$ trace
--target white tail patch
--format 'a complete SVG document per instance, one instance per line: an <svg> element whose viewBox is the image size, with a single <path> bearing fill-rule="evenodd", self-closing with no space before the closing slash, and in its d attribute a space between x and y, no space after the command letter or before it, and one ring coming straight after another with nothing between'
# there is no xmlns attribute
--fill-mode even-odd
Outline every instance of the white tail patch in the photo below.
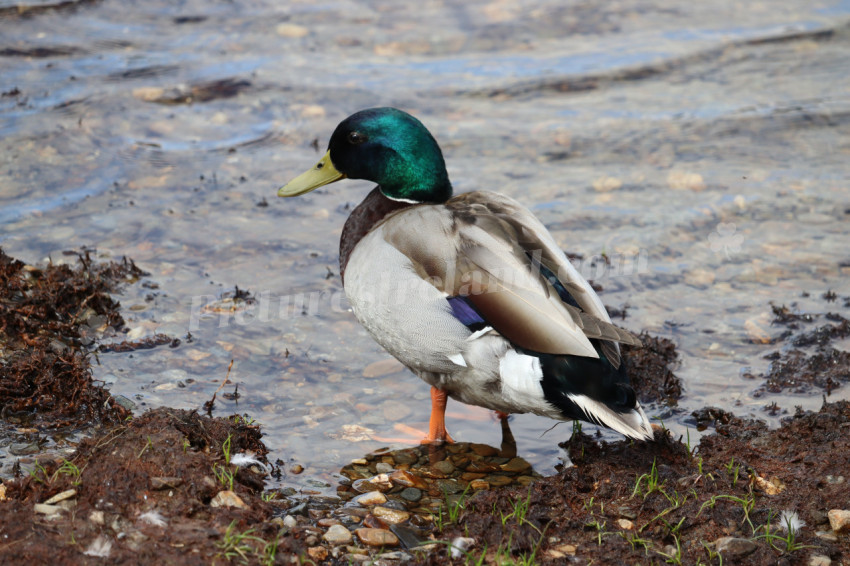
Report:
<svg viewBox="0 0 850 566"><path fill-rule="evenodd" d="M501 392L503 397L508 403L517 408L512 412L533 412L539 414L551 413L553 408L546 400L541 383L543 374L539 358L519 353L512 349L508 349L500 360L499 373L501 380Z"/></svg>
<svg viewBox="0 0 850 566"><path fill-rule="evenodd" d="M590 421L604 425L630 438L641 440L649 440L653 438L653 432L648 419L638 403L633 410L626 413L619 413L611 409L604 404L583 395L570 394L566 396L583 411Z"/></svg>

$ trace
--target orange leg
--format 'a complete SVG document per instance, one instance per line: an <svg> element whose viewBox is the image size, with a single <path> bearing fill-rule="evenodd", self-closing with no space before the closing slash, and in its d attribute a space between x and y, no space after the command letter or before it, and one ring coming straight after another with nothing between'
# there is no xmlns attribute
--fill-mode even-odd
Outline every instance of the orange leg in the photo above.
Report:
<svg viewBox="0 0 850 566"><path fill-rule="evenodd" d="M429 426L429 433L422 441L423 444L437 443L447 442L452 444L454 441L448 433L445 424L445 414L448 397L447 392L432 386L431 391L431 395L432 405Z"/></svg>

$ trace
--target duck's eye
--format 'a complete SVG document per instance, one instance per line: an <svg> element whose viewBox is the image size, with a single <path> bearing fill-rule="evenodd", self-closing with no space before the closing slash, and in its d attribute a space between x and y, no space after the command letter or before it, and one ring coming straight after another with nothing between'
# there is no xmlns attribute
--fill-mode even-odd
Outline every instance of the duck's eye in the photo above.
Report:
<svg viewBox="0 0 850 566"><path fill-rule="evenodd" d="M366 136L357 131L353 131L348 134L348 141L353 145L358 145L366 141Z"/></svg>

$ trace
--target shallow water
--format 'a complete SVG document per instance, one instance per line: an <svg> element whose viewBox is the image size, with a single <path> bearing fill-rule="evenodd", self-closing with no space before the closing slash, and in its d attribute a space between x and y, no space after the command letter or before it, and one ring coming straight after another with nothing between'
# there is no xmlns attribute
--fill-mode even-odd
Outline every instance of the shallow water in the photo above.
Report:
<svg viewBox="0 0 850 566"><path fill-rule="evenodd" d="M182 347L100 355L95 375L142 410L159 405L200 408L229 373L241 396L233 401L218 395L216 414L247 413L263 425L273 457L306 467L304 475L283 477L284 484L323 491L344 464L376 448L416 438L396 425L426 426L429 407L427 386L392 362L347 312L337 272L337 240L348 211L370 190L369 183L348 181L288 201L275 198L276 188L314 163L336 123L355 110L380 104L401 107L419 116L441 142L456 190L496 189L520 200L539 214L565 250L585 255L580 269L603 286L602 301L614 307L630 306L624 326L674 338L683 360L675 372L685 381L685 396L676 409L648 407L678 434L685 434L690 411L710 404L777 423L762 410L772 400L787 409L820 407L821 395L753 397L757 384L741 375L766 371L769 347L751 340L780 332L771 326L770 301L820 313L833 308L819 298L827 288L848 296L850 80L847 72L850 2L682 3L422 2L414 13L393 2L160 2L135 4L90 1L68 4L0 2L0 59L3 81L0 103L0 243L9 254L30 262L67 260L60 251L93 245L101 258L131 257L150 274L145 285L129 286L121 299L132 339L160 332L185 338ZM546 475L563 456L557 445L572 429L540 418L520 415L511 422L522 455ZM452 403L448 427L458 439L498 445L500 429L486 411ZM236 286L250 291L259 301L230 313L223 297ZM591 260L602 251L615 260L612 268ZM847 398L846 386L830 398Z"/></svg>

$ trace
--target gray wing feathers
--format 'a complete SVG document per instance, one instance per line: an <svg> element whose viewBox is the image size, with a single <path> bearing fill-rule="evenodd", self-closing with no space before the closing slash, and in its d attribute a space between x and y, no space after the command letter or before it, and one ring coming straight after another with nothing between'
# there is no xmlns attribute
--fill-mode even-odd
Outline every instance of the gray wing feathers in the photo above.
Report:
<svg viewBox="0 0 850 566"><path fill-rule="evenodd" d="M382 225L384 240L408 258L416 272L448 296L462 295L467 297L501 335L520 346L540 352L598 357L588 339L601 339L603 352L616 368L620 362L618 343L639 344L638 339L629 332L613 325L598 296L570 263L540 221L516 201L495 193L476 192L462 194L448 201L444 207L425 206L408 208L389 216ZM537 261L556 275L582 308L578 309L561 301L555 289L535 266ZM411 224L421 228L410 231Z"/></svg>

